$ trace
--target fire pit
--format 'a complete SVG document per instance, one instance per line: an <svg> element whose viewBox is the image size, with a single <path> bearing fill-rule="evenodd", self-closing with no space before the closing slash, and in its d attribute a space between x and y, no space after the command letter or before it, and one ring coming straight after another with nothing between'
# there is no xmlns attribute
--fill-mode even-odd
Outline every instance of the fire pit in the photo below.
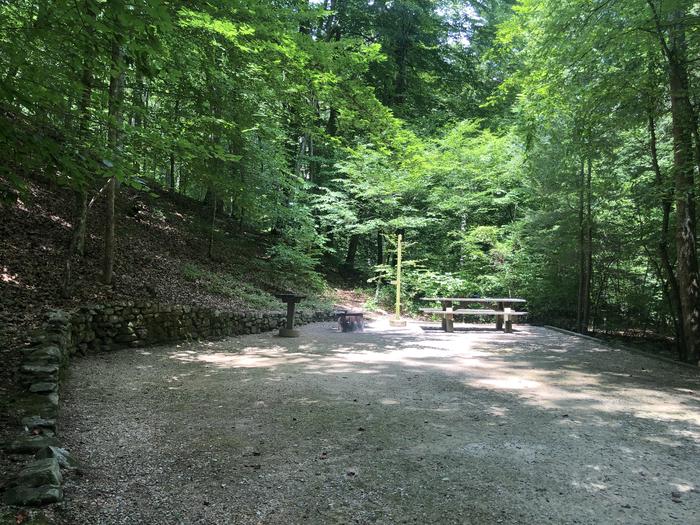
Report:
<svg viewBox="0 0 700 525"><path fill-rule="evenodd" d="M364 329L364 313L360 311L339 310L334 313L336 314L341 332L362 332Z"/></svg>

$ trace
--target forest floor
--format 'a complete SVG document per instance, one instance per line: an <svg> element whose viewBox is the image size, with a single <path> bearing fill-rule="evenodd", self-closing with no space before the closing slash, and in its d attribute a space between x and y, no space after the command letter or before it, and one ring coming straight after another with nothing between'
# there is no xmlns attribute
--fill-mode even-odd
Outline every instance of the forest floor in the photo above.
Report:
<svg viewBox="0 0 700 525"><path fill-rule="evenodd" d="M60 425L65 446L84 463L84 473L67 478L65 504L50 511L60 524L102 524L415 523L504 523L629 524L694 523L700 513L700 378L696 371L539 327L519 326L513 335L481 326L448 334L411 322L406 329L392 329L380 318L363 333L340 333L330 322L305 326L299 339L281 339L269 333L211 342L129 350L75 359L64 391Z"/></svg>
<svg viewBox="0 0 700 525"><path fill-rule="evenodd" d="M297 283L284 279L290 273L276 269L266 251L275 241L274 237L240 229L238 222L221 213L216 224L213 260L208 257L207 246L210 218L202 202L161 191L147 191L124 187L120 188L116 204L116 253L114 286L108 287L100 284L102 246L101 199L90 209L84 257L75 259L70 297L63 297L61 286L74 211L74 196L72 192L37 178L27 181L26 191L14 202L0 202L0 442L11 438L16 432L17 423L12 413L12 401L18 391L15 380L21 347L51 309L103 303L120 300L152 300L173 304L199 305L222 309L283 310L284 306L269 293L295 287ZM6 459L0 453L0 475L6 470ZM329 290L328 301L333 300L333 290Z"/></svg>

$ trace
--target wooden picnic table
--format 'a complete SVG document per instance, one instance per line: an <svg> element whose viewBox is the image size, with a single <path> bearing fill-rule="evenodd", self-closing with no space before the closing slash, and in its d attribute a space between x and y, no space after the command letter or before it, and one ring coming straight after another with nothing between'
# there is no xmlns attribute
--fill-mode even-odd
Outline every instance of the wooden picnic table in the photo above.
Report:
<svg viewBox="0 0 700 525"><path fill-rule="evenodd" d="M499 330L503 329L505 319L505 332L512 332L512 316L517 316L524 315L528 312L519 312L515 311L510 307L513 305L526 302L526 300L519 298L476 298L470 297L466 298L462 297L428 297L421 300L428 301L441 302L441 310L435 310L426 308L420 309L426 313L442 314L442 329L448 332L453 332L453 321L454 315L494 315L496 318L496 329ZM496 305L495 309L469 308L466 306L470 303L489 305ZM456 302L457 310L452 307Z"/></svg>

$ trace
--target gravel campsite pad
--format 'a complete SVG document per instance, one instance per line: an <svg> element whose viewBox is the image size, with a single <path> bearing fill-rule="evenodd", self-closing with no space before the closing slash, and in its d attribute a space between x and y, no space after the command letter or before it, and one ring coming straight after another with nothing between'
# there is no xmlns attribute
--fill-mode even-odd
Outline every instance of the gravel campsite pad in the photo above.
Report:
<svg viewBox="0 0 700 525"><path fill-rule="evenodd" d="M61 524L438 523L510 524L557 523L700 523L700 379L696 371L542 328L520 326L513 335L478 328L448 334L411 324L406 329L391 329L380 320L363 333L340 333L330 322L305 326L299 339L283 339L267 333L213 342L121 351L74 360L62 398L61 431L66 447L85 465L82 474L70 474L65 485L66 503L51 512Z"/></svg>

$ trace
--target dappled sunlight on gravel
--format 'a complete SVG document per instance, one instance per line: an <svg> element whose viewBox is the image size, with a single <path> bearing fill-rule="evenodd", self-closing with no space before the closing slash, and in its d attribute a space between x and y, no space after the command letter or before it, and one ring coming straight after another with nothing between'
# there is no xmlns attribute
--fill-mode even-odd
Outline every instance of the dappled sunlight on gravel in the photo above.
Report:
<svg viewBox="0 0 700 525"><path fill-rule="evenodd" d="M521 326L512 334L462 326L452 335L415 323L398 330L381 318L363 333L343 334L331 323L303 326L301 338L284 339L268 333L199 344L195 343L108 354L77 360L68 388L63 425L69 447L89 464L84 478L69 478L62 524L88 515L84 523L326 523L330 522L511 523L691 523L700 510L697 474L700 469L700 413L697 393L700 383L697 372L540 328ZM129 477L139 483L118 482Z"/></svg>

